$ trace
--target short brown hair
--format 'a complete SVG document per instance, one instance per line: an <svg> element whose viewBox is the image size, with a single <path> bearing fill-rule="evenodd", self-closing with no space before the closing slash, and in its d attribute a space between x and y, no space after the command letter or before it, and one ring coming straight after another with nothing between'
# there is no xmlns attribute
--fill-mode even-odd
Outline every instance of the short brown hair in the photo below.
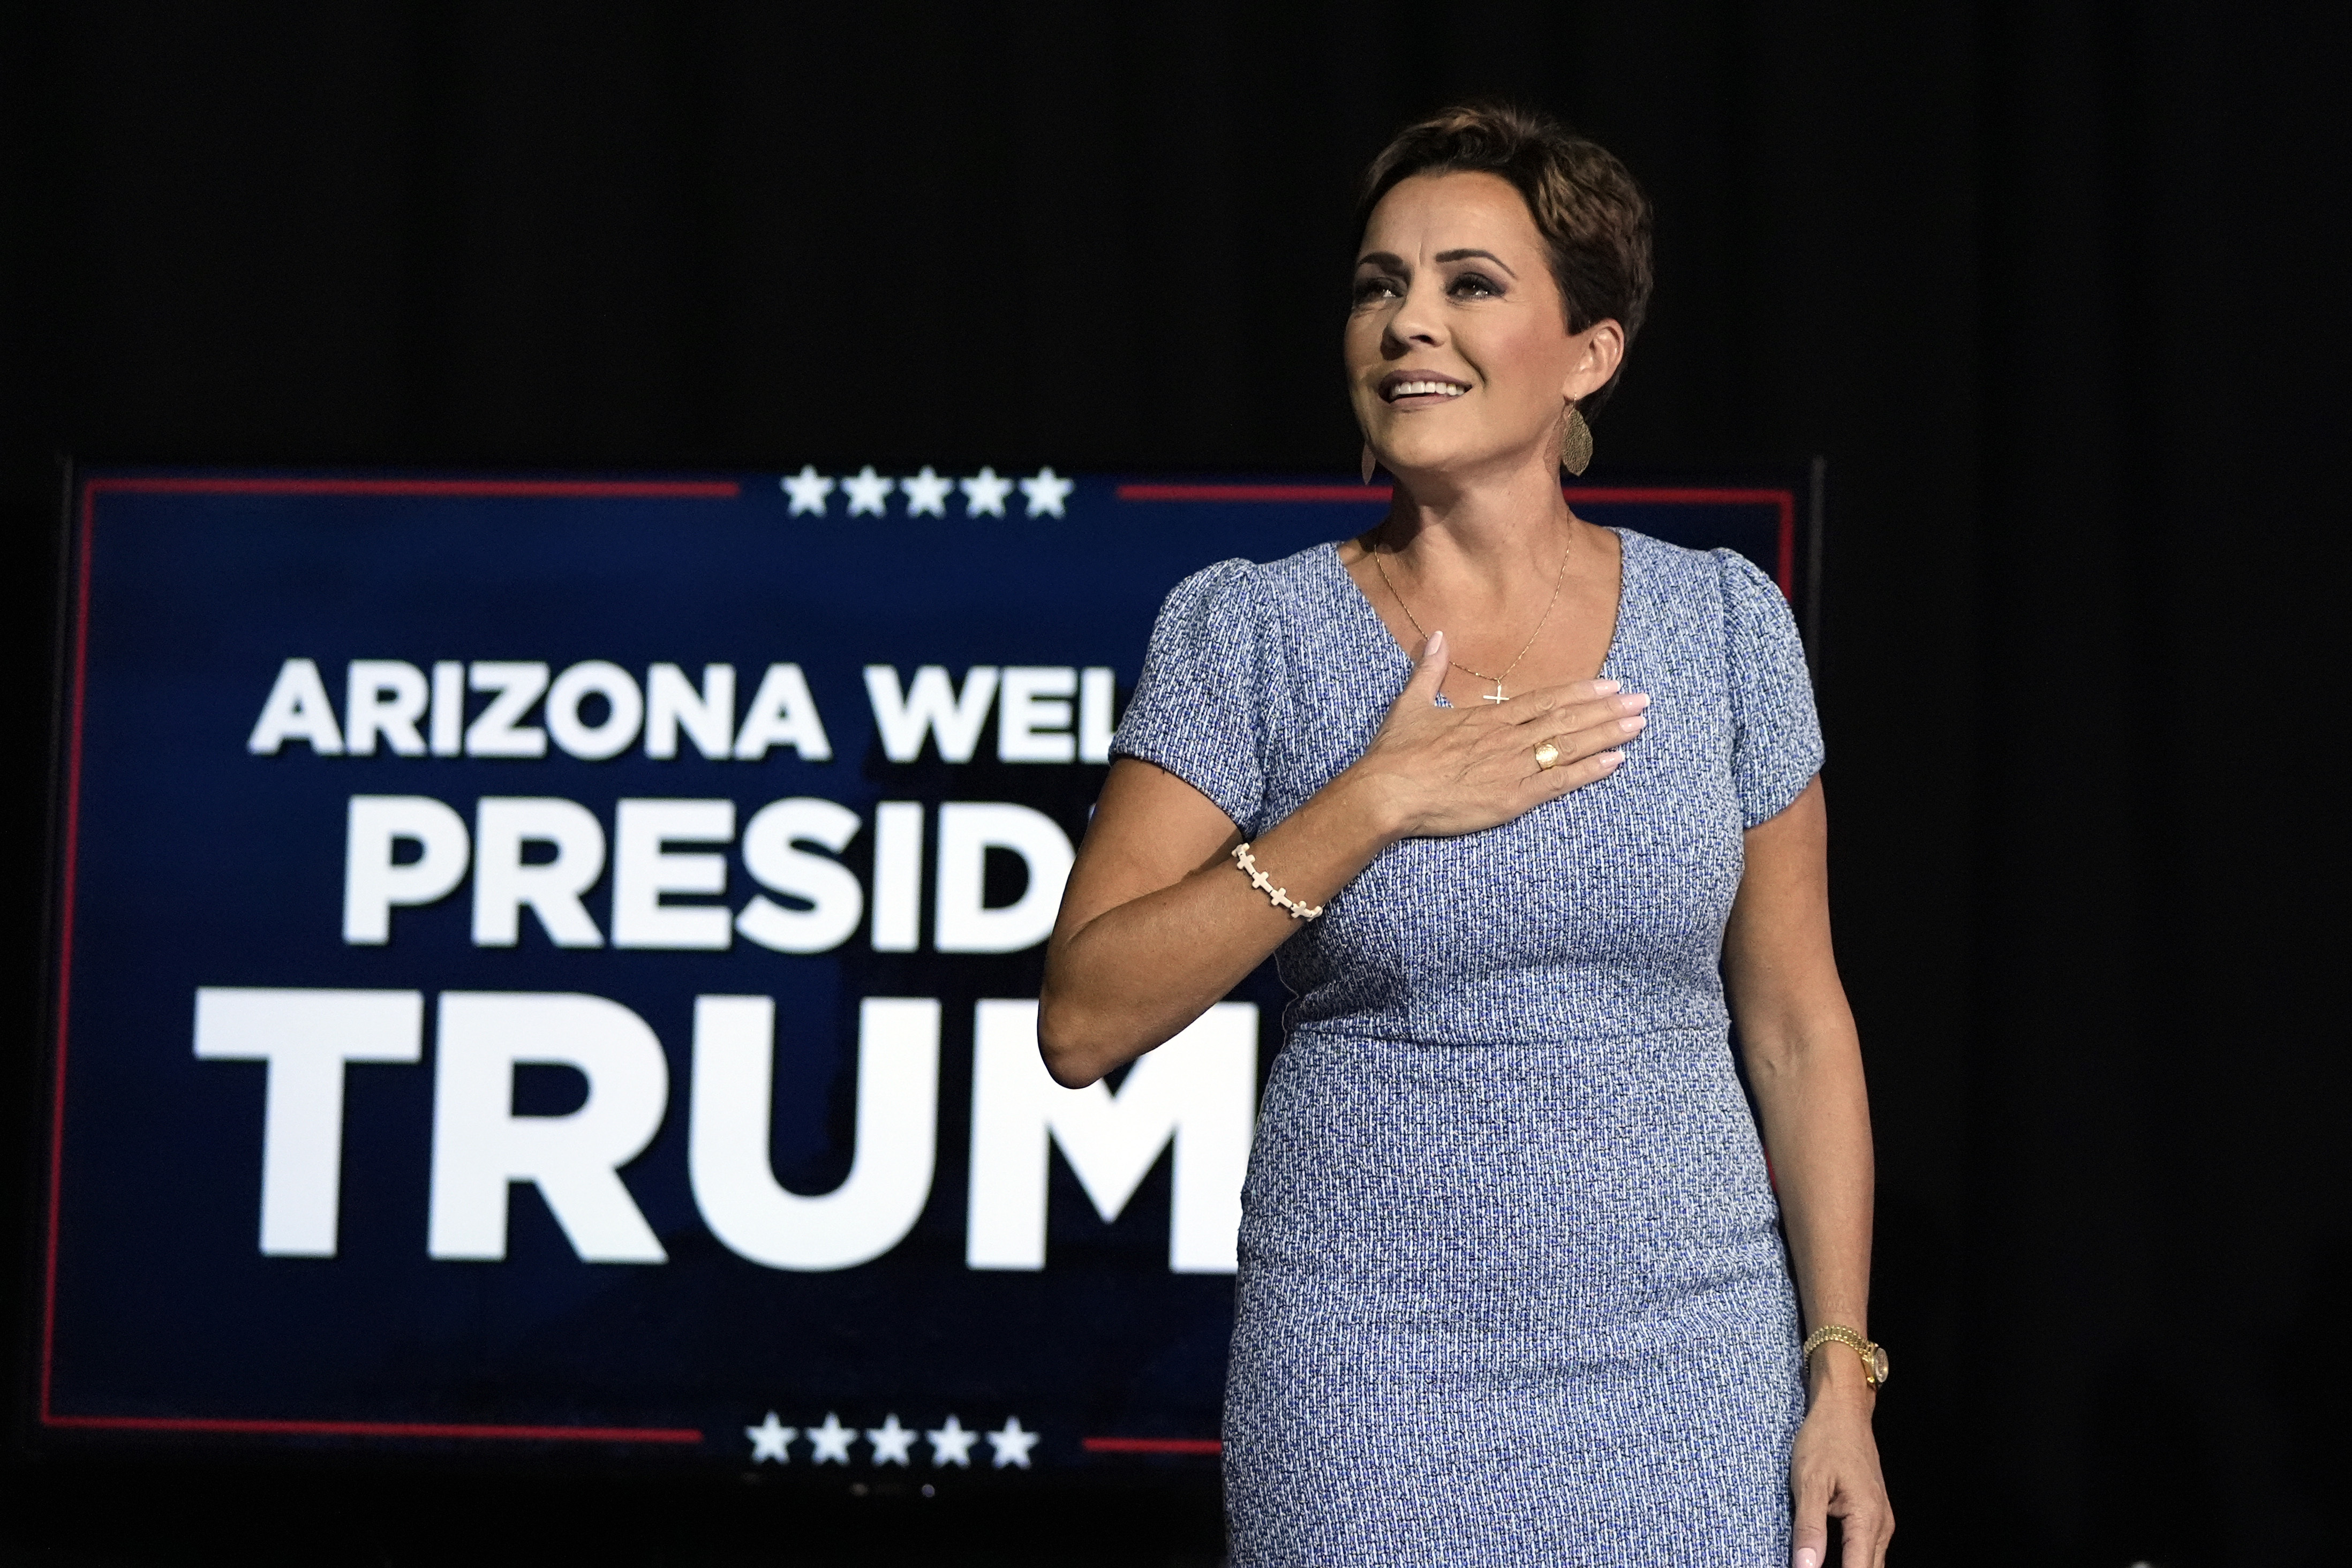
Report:
<svg viewBox="0 0 2352 1568"><path fill-rule="evenodd" d="M1649 203L1625 165L1601 145L1571 132L1549 114L1507 104L1469 103L1446 110L1402 129L1372 162L1365 174L1357 216L1360 235L1378 202L1396 184L1412 176L1475 171L1497 175L1518 190L1544 242L1571 333L1609 317L1620 322L1629 346L1643 322L1652 290L1653 224ZM1596 410L1616 385L1613 378L1581 402L1587 412Z"/></svg>

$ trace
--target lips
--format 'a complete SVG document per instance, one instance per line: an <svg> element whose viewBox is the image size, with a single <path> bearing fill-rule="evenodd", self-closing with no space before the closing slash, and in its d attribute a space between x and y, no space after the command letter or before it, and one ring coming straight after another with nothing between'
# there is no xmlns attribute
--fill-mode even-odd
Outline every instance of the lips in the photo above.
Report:
<svg viewBox="0 0 2352 1568"><path fill-rule="evenodd" d="M1389 373L1379 384L1380 396L1392 404L1410 399L1427 398L1442 401L1458 397L1470 390L1468 383L1448 375L1422 370L1401 370Z"/></svg>

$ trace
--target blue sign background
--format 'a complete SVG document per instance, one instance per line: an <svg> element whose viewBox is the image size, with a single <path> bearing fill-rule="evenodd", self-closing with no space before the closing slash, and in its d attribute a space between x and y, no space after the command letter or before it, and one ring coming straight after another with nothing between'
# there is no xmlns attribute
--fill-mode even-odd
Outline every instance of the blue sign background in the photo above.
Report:
<svg viewBox="0 0 2352 1568"><path fill-rule="evenodd" d="M1034 1273L966 1268L965 1170L973 1003L1035 996L1041 953L875 952L862 933L827 954L556 949L528 916L515 948L474 946L465 897L396 911L388 945L347 946L341 925L346 802L355 795L433 795L468 818L480 795L563 796L611 821L620 797L732 798L740 822L772 799L811 795L869 816L876 800L1020 802L1080 837L1102 767L998 762L992 721L970 763L887 761L869 713L863 667L1108 666L1129 689L1160 597L1183 574L1229 555L1268 560L1376 522L1381 491L1273 480L1152 485L1080 477L1059 516L980 516L908 517L901 496L880 516L794 513L774 475L693 481L321 480L109 474L84 479L78 518L58 935L57 1131L39 1369L42 1427L54 1437L567 1446L743 1462L743 1429L772 1408L790 1425L1020 1421L1039 1433L1038 1470L1210 1462L1231 1319L1231 1278L1170 1272L1167 1155L1116 1222L1102 1223L1058 1154L1053 1163L1048 1267ZM634 1009L664 1042L673 1087L661 1132L623 1173L670 1258L651 1267L583 1264L529 1184L512 1188L508 1255L501 1262L434 1261L425 1248L434 1089L431 1060L347 1068L339 1250L333 1258L263 1257L256 1247L265 1066L194 1058L191 1001L202 986L376 988L441 991L584 991ZM348 659L610 661L642 677L651 662L737 667L739 710L770 662L802 667L833 744L833 760L649 758L638 745L610 760L318 755L299 742L257 757L245 744L283 660L313 658L340 710ZM921 1220L876 1262L828 1274L772 1271L734 1256L705 1229L687 1180L685 1110L696 995L773 995L778 1016L772 1168L794 1191L827 1192L850 1168L860 997L938 996L944 1006L936 1177ZM1572 490L1580 513L1682 543L1738 547L1789 584L1795 508L1785 489ZM581 1099L576 1074L526 1067L516 1076L517 1111L558 1115ZM1261 1071L1278 1043L1279 988L1263 974L1240 994L1262 1005ZM839 858L870 882L871 830Z"/></svg>

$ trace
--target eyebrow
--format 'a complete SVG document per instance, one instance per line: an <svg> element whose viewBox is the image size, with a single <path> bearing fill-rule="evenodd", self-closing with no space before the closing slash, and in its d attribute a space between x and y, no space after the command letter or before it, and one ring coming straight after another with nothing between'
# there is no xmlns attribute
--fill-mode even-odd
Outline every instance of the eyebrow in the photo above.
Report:
<svg viewBox="0 0 2352 1568"><path fill-rule="evenodd" d="M1493 262L1515 279L1517 273L1493 253L1481 249L1463 248L1437 253L1433 259L1440 263L1448 263L1473 258L1482 258Z"/></svg>
<svg viewBox="0 0 2352 1568"><path fill-rule="evenodd" d="M1491 261L1513 279L1517 278L1517 272L1490 251L1474 248L1460 248L1438 253L1432 259L1442 264L1478 258ZM1381 251L1368 253L1359 258L1358 268L1369 265L1383 266L1401 271L1406 269L1402 258L1391 252Z"/></svg>

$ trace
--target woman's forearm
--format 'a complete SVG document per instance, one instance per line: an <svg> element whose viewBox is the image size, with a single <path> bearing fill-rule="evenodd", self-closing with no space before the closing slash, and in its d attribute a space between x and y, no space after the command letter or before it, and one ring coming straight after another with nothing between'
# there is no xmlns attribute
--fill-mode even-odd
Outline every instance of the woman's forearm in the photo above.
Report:
<svg viewBox="0 0 2352 1568"><path fill-rule="evenodd" d="M1826 811L1821 782L1816 778L1780 813L1748 832L1744 877L1726 936L1724 974L1772 1167L1806 1328L1836 1322L1866 1335L1874 1162L1858 1033L1833 959L1827 894ZM1858 1356L1825 1352L1808 1367L1817 1394L1825 1386L1867 1394Z"/></svg>
<svg viewBox="0 0 2352 1568"><path fill-rule="evenodd" d="M1117 823L1152 825L1148 837L1093 844L1066 898L1064 920L1049 948L1039 1013L1040 1045L1049 1071L1066 1086L1087 1084L1169 1039L1224 995L1297 930L1300 922L1256 889L1229 858L1238 837L1221 817L1207 828L1170 827L1168 812L1121 810ZM1391 792L1377 773L1352 768L1253 843L1260 869L1299 903L1318 907L1348 884L1398 835ZM1189 868L1179 879L1139 897L1106 903L1089 877L1105 889L1152 876L1135 866L1175 854ZM1135 790L1156 788L1151 775L1137 773L1127 782Z"/></svg>
<svg viewBox="0 0 2352 1568"><path fill-rule="evenodd" d="M1806 1329L1836 1322L1868 1335L1868 1295L1874 1200L1874 1155L1862 1062L1853 1026L1842 1003L1789 1028L1781 1037L1743 1041L1778 1191ZM1814 1386L1863 1389L1859 1359L1825 1350L1813 1358Z"/></svg>

